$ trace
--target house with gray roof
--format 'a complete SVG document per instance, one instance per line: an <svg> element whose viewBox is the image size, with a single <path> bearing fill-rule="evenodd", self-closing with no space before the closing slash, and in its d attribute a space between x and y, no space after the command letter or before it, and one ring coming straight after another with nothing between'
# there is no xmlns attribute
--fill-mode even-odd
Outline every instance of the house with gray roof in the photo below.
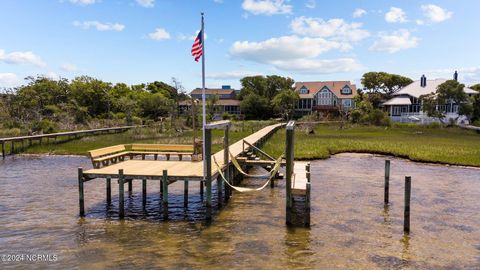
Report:
<svg viewBox="0 0 480 270"><path fill-rule="evenodd" d="M437 121L439 120L429 117L422 110L422 105L420 100L420 96L435 93L439 85L447 81L446 79L441 79L427 80L426 76L422 75L421 79L413 82L393 94L393 98L383 103L384 108L388 113L393 122L398 122L409 123L414 122L426 124ZM466 117L458 115L459 109L459 105L452 102L447 104L438 105L436 109L445 113L445 119L441 120L446 123L453 119L458 123L461 123L467 121ZM468 96L472 96L478 94L478 92L465 86L464 91ZM454 72L453 80L458 80L458 73Z"/></svg>

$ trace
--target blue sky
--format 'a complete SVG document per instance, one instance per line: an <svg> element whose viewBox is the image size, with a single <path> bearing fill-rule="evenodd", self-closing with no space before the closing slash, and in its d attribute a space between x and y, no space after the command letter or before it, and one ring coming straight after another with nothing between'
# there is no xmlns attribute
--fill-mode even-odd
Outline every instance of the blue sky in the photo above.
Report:
<svg viewBox="0 0 480 270"><path fill-rule="evenodd" d="M190 50L196 32L200 27L200 12L205 12L207 87L217 87L226 83L239 88L239 78L248 75L265 75L276 74L291 77L297 81L334 80L351 80L358 83L363 73L370 71L384 71L401 74L416 79L423 73L429 78L450 78L455 70L459 70L461 80L467 84L480 83L480 32L478 12L480 5L479 0L383 1L265 0L42 0L0 0L0 87L11 87L24 83L23 78L30 75L43 75L55 78L62 77L70 79L80 75L88 75L107 81L134 84L159 80L170 83L173 76L180 80L188 91L201 85L201 65L193 61Z"/></svg>

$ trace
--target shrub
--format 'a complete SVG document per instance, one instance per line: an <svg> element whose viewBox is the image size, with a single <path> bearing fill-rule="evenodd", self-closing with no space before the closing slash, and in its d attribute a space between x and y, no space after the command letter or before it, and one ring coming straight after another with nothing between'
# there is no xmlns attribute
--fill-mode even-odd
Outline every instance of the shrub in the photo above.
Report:
<svg viewBox="0 0 480 270"><path fill-rule="evenodd" d="M42 132L45 134L54 133L58 131L58 129L57 124L49 120L45 119L38 121L34 121L32 124L32 131L37 132Z"/></svg>
<svg viewBox="0 0 480 270"><path fill-rule="evenodd" d="M140 117L134 116L132 118L132 124L135 125L141 125L142 123L142 119Z"/></svg>
<svg viewBox="0 0 480 270"><path fill-rule="evenodd" d="M474 126L480 127L480 119L477 120L472 123L473 127Z"/></svg>
<svg viewBox="0 0 480 270"><path fill-rule="evenodd" d="M427 125L426 126L426 127L434 129L440 128L443 126L439 123L437 122L433 122Z"/></svg>

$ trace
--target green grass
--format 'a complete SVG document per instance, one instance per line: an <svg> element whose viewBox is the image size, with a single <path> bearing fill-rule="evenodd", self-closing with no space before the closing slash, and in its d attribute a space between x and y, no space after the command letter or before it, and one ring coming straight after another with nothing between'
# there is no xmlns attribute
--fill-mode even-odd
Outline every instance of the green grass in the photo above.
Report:
<svg viewBox="0 0 480 270"><path fill-rule="evenodd" d="M470 131L457 128L431 128L419 126L405 125L388 128L368 126L359 126L341 130L335 125L320 125L315 128L315 134L307 134L298 127L295 136L295 159L324 159L333 154L345 152L375 153L407 158L414 161L473 166L480 167L480 134ZM285 151L285 130L279 130L262 148L277 157Z"/></svg>
<svg viewBox="0 0 480 270"><path fill-rule="evenodd" d="M46 143L46 138L41 145L35 142L33 146L27 148L21 153L36 154L76 155L86 155L88 151L104 147L120 144L143 143L188 144L193 144L192 131L176 132L160 132L154 128L142 128L114 134L90 136L64 142L53 143ZM249 121L244 123L240 122L234 122L229 135L229 143L231 144L271 123L267 121ZM213 130L212 151L215 152L221 150L223 141L223 130ZM202 137L201 130L198 130L196 136L198 141ZM8 154L10 151L10 144L6 144ZM19 143L16 143L16 150L21 148Z"/></svg>

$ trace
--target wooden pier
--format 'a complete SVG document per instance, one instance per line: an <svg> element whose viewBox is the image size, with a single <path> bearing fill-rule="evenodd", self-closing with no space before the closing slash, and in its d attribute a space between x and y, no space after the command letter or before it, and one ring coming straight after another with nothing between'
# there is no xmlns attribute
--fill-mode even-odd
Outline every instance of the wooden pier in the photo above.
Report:
<svg viewBox="0 0 480 270"><path fill-rule="evenodd" d="M172 160L167 161L153 160L127 160L103 167L84 171L81 167L78 172L79 182L79 193L80 213L81 217L85 215L84 201L84 183L98 178L107 180L107 200L112 197L110 189L111 179L118 179L119 187L119 214L121 219L125 216L124 205L124 183L130 183L134 180L142 180L143 201L145 204L146 188L146 180L161 181L161 189L162 195L164 216L168 219L168 185L176 181L185 181L186 205L188 198L188 185L190 181L195 181L200 183L200 191L202 195L204 183L206 188L206 205L207 209L206 218L211 220L212 194L212 182L217 179L217 195L220 204L224 195L225 202L229 198L231 191L228 186L224 184L217 168L211 164L216 160L229 182L233 179L234 175L233 167L230 161L228 151L234 157L238 157L247 151L251 151L253 147L257 147L266 141L276 130L285 124L277 124L268 126L229 146L229 135L230 121L219 121L207 125L205 128L205 158L206 178L204 178L204 165L203 161L180 160L176 161ZM224 129L224 134L223 149L212 156L211 151L212 129Z"/></svg>
<svg viewBox="0 0 480 270"><path fill-rule="evenodd" d="M66 132L55 133L38 135L24 136L4 138L0 138L1 149L2 153L2 158L5 159L6 154L6 144L11 142L10 153L12 156L15 152L16 147L15 143L21 143L21 148L23 149L26 141L30 147L36 139L40 145L45 138L48 143L51 138L56 141L58 137L77 138L84 136L100 134L105 134L119 132L123 132L132 128L145 127L143 126L121 126L123 127L104 128L88 130L81 130Z"/></svg>

